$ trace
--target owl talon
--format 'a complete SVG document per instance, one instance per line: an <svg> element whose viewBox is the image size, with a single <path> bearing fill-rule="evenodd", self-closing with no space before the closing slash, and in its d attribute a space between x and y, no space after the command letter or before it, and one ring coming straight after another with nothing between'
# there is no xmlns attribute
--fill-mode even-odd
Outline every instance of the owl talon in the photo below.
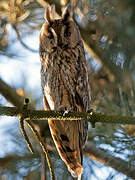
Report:
<svg viewBox="0 0 135 180"><path fill-rule="evenodd" d="M73 112L71 108L66 108L65 113L64 111L63 116L66 116L69 112Z"/></svg>
<svg viewBox="0 0 135 180"><path fill-rule="evenodd" d="M73 112L71 108L67 108L66 106L60 106L58 110L60 112L64 112L63 115L64 116L68 114L69 112Z"/></svg>

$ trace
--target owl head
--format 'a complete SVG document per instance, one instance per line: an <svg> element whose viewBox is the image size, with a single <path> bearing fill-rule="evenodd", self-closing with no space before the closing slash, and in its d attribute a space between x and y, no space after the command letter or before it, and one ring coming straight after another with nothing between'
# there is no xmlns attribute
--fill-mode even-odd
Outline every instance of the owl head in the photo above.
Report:
<svg viewBox="0 0 135 180"><path fill-rule="evenodd" d="M42 51L49 52L53 52L56 50L65 50L73 48L75 48L81 39L80 36L79 30L75 23L72 19L72 10L71 5L68 5L64 10L60 19L56 19L55 16L55 6L47 6L45 12L45 17L44 15L45 21L41 29L40 36L40 52L44 52Z"/></svg>

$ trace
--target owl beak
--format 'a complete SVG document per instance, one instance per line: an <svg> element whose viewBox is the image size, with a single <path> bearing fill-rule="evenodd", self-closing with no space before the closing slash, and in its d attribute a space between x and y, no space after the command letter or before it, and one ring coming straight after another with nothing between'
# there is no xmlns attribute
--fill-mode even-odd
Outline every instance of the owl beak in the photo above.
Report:
<svg viewBox="0 0 135 180"><path fill-rule="evenodd" d="M59 44L58 42L58 48L59 46L62 50L66 50L68 48L68 44L65 44L64 46L64 44L60 42Z"/></svg>

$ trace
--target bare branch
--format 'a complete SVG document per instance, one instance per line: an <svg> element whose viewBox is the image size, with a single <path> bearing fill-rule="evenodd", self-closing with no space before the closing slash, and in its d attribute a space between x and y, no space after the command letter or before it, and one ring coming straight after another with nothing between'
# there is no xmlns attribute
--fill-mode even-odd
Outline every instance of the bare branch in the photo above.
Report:
<svg viewBox="0 0 135 180"><path fill-rule="evenodd" d="M28 50L29 50L35 53L38 53L38 50L36 50L30 47L22 41L21 36L19 33L19 32L15 24L12 24L12 26L14 29L16 33L17 37L19 41L22 45L22 46Z"/></svg>
<svg viewBox="0 0 135 180"><path fill-rule="evenodd" d="M3 81L2 80L1 78L0 81L0 93L11 103L15 106L20 107L22 107L24 100L24 98L20 96L16 93L16 90L8 85Z"/></svg>
<svg viewBox="0 0 135 180"><path fill-rule="evenodd" d="M121 159L122 158L115 157L110 154L104 150L102 150L98 148L97 148L95 144L91 142L89 142L84 151L84 154L91 159L107 165L124 174L131 178L135 179L135 166L131 165L127 162Z"/></svg>

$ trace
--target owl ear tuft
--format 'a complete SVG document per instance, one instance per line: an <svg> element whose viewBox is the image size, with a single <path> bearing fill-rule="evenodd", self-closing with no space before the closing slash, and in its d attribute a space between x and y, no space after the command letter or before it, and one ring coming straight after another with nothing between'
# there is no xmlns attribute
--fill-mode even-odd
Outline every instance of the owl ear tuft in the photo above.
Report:
<svg viewBox="0 0 135 180"><path fill-rule="evenodd" d="M62 19L66 21L70 19L71 17L72 19L73 14L73 10L71 4L69 3L64 10L62 14Z"/></svg>
<svg viewBox="0 0 135 180"><path fill-rule="evenodd" d="M44 18L46 21L46 22L51 23L54 21L55 13L55 5L50 5L52 6L48 5L45 9L45 13Z"/></svg>

